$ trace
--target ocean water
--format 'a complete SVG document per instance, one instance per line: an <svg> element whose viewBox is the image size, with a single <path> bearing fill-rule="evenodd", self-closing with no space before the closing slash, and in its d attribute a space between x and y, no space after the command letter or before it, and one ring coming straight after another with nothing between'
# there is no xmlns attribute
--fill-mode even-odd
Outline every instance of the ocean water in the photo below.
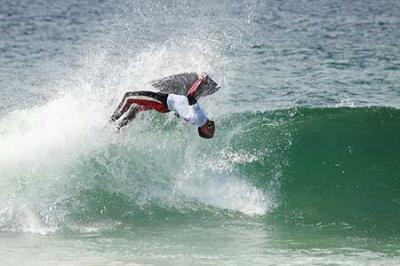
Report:
<svg viewBox="0 0 400 266"><path fill-rule="evenodd" d="M400 2L396 0L316 0L219 1L53 0L2 0L0 10L0 265L400 265ZM222 86L217 93L200 101L217 126L216 135L212 140L201 139L194 128L181 122L171 114L144 113L119 134L106 122L125 91L151 89L149 81L168 75L189 71L205 71Z"/></svg>

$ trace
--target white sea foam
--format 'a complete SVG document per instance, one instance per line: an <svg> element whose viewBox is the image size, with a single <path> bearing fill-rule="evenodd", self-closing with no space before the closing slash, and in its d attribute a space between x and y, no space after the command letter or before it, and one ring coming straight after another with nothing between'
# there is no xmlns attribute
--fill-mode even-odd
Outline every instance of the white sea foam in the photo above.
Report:
<svg viewBox="0 0 400 266"><path fill-rule="evenodd" d="M240 151L233 152L230 147L221 151L203 155L197 154L194 151L187 153L186 163L182 173L177 179L175 185L175 189L187 197L212 206L224 209L238 211L248 215L262 215L273 209L275 205L274 196L272 192L268 192L256 187L247 181L245 176L238 176L233 169L236 166L256 161L258 159L256 155Z"/></svg>
<svg viewBox="0 0 400 266"><path fill-rule="evenodd" d="M161 130L145 134L142 128L127 128L128 134L116 134L110 131L107 122L109 115L125 91L139 89L148 89L148 81L163 76L185 71L206 71L212 74L215 69L221 70L224 60L218 60L218 49L213 42L197 43L193 44L184 40L171 40L158 47L148 47L131 59L119 61L106 53L96 54L88 54L82 62L84 67L72 70L70 76L56 83L59 92L57 96L45 104L22 110L14 110L0 119L0 179L2 183L0 201L0 228L6 230L12 222L22 231L39 232L51 231L65 221L66 206L57 203L72 199L80 188L90 189L103 185L103 189L133 197L138 205L143 205L156 200L160 205L180 207L189 199L219 208L229 209L250 214L264 214L270 206L270 199L265 193L238 176L231 173L233 164L249 162L256 159L256 155L234 152L227 150L220 154L222 159L215 163L206 160L203 167L192 169L188 166L182 168L180 161L183 153L192 161L196 160L197 147L201 146L201 140L196 136L194 141L186 136L178 136L186 130L178 129L177 134L169 134ZM108 175L108 181L100 184L97 178L100 173L95 169L86 170L83 178L77 168L83 161L89 161L92 159L104 168ZM204 103L210 116L218 117L219 112L211 100ZM146 119L133 122L144 127L153 128L146 113ZM149 173L150 163L164 170L160 174L155 170ZM142 164L137 168L141 175L129 166L133 162ZM115 148L113 154L108 154L108 148L112 144ZM170 193L178 188L179 194ZM165 123L172 124L171 120L167 118ZM109 161L119 161L111 165ZM142 176L147 170L146 179ZM190 133L196 135L195 129ZM143 156L142 160L135 156ZM182 195L186 198L182 202Z"/></svg>

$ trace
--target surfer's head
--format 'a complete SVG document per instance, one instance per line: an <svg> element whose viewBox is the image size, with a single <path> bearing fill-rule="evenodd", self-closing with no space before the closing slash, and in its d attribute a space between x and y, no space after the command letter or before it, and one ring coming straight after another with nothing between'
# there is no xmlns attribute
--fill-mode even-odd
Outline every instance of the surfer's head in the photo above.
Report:
<svg viewBox="0 0 400 266"><path fill-rule="evenodd" d="M215 132L215 123L213 121L209 120L207 120L207 121L203 126L198 128L198 133L200 137L205 138L212 138Z"/></svg>

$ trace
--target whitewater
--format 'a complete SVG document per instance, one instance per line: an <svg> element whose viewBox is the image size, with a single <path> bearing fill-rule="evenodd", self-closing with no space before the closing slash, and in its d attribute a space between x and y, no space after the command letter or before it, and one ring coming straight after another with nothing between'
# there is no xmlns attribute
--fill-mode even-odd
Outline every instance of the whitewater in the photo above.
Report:
<svg viewBox="0 0 400 266"><path fill-rule="evenodd" d="M4 265L398 265L400 252L400 196L400 91L399 4L394 0L376 1L255 1L111 1L6 1L0 8L0 262ZM212 140L198 138L196 129L183 123L172 114L142 113L129 126L118 133L108 120L125 91L155 89L149 84L154 79L188 71L207 72L222 87L218 92L201 100L207 114L216 124L216 134Z"/></svg>

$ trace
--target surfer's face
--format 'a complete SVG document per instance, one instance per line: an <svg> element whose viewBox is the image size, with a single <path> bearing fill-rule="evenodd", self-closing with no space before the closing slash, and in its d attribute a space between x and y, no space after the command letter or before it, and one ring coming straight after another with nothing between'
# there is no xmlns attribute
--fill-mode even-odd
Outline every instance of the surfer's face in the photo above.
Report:
<svg viewBox="0 0 400 266"><path fill-rule="evenodd" d="M215 132L215 125L213 121L208 120L206 124L198 129L199 133L200 136L204 138L212 138Z"/></svg>

